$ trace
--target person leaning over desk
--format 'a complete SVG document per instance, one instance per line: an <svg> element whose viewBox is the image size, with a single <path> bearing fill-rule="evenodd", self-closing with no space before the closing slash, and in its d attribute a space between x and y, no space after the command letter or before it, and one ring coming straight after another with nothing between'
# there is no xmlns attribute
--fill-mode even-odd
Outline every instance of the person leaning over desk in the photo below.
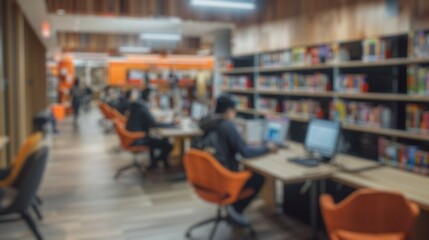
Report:
<svg viewBox="0 0 429 240"><path fill-rule="evenodd" d="M151 113L148 107L148 102L151 91L148 87L140 95L138 90L133 90L131 94L131 99L129 107L129 114L128 119L126 125L126 130L133 132L145 132L146 136L142 139L138 140L132 144L137 145L144 145L150 147L150 165L148 168L149 170L153 170L158 168L158 162L163 161L165 169L171 167L168 161L168 157L173 147L167 138L160 139L151 137L149 133L152 128L172 127L178 124L180 122L176 120L172 123L161 123L157 122ZM155 153L157 149L161 152L157 155Z"/></svg>
<svg viewBox="0 0 429 240"><path fill-rule="evenodd" d="M215 114L212 115L200 121L200 127L206 135L212 131L216 131L218 135L218 142L223 144L218 145L221 149L226 159L216 159L225 167L233 171L239 171L239 162L236 155L239 154L246 158L251 158L260 156L268 153L277 151L277 147L275 144L269 143L258 146L250 146L246 144L239 132L233 120L236 118L235 102L230 95L222 95L216 100ZM242 189L251 188L255 190L253 195L239 201L232 205L227 207L228 215L238 224L246 226L250 224L249 219L242 213L245 209L257 195L264 183L264 177L254 172L251 177Z"/></svg>

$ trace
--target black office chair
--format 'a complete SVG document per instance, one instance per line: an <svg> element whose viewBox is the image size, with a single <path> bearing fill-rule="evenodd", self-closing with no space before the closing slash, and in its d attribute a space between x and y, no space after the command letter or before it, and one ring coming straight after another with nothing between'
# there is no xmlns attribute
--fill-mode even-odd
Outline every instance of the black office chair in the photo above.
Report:
<svg viewBox="0 0 429 240"><path fill-rule="evenodd" d="M24 219L38 240L43 240L43 237L39 231L37 226L29 213L29 208L33 206L36 196L37 191L41 182L44 172L48 157L48 147L43 147L31 155L24 165L16 180L13 185L13 189L16 190L16 194L7 206L2 205L2 200L0 195L0 216L14 214L20 214L21 218Z"/></svg>

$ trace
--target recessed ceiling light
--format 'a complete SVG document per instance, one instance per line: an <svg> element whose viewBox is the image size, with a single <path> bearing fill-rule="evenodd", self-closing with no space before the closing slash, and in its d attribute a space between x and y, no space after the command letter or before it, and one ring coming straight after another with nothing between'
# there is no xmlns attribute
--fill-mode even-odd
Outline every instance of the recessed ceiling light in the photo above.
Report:
<svg viewBox="0 0 429 240"><path fill-rule="evenodd" d="M140 36L141 39L148 40L152 40L169 41L179 41L183 38L182 37L180 34L174 33L142 33Z"/></svg>
<svg viewBox="0 0 429 240"><path fill-rule="evenodd" d="M123 47L119 47L119 52L124 53L148 53L152 50L150 48L146 47L139 47L125 46L121 46Z"/></svg>
<svg viewBox="0 0 429 240"><path fill-rule="evenodd" d="M66 11L63 9L59 9L55 12L59 15L65 15Z"/></svg>
<svg viewBox="0 0 429 240"><path fill-rule="evenodd" d="M191 0L191 4L197 6L213 7L224 8L243 9L247 10L251 10L255 9L255 2L251 0L229 0L231 1L225 0Z"/></svg>

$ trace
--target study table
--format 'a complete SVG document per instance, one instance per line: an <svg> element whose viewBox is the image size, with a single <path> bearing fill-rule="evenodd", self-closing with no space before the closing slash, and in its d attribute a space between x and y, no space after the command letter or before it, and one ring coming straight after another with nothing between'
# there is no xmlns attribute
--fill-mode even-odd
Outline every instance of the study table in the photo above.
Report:
<svg viewBox="0 0 429 240"><path fill-rule="evenodd" d="M167 128L158 128L152 129L150 134L155 137L162 138L173 138L178 141L179 141L181 147L180 150L179 156L181 161L182 161L184 154L186 150L185 141L192 138L200 136L203 134L202 130L188 119L184 119L186 120L181 124L180 123L177 127Z"/></svg>
<svg viewBox="0 0 429 240"><path fill-rule="evenodd" d="M261 157L242 161L245 168L249 169L258 173L265 177L265 185L261 192L261 196L264 200L267 208L270 210L275 211L277 207L275 182L278 180L285 184L290 184L304 182L311 180L331 179L337 182L357 188L368 188L400 192L412 201L418 204L421 208L429 211L429 177L386 166L379 166L377 162L344 154L338 154L335 158L332 164L321 164L316 167L310 168L289 162L287 159L294 157L304 156L305 152L301 144L289 142L287 149L282 149L273 154L265 155ZM309 183L310 197L310 217L311 225L315 231L317 225L317 217L318 191L316 182Z"/></svg>

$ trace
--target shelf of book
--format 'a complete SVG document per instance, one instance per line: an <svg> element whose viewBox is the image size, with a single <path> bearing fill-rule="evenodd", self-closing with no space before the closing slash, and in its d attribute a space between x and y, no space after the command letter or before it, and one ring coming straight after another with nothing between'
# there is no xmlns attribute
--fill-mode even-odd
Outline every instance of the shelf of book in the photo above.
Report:
<svg viewBox="0 0 429 240"><path fill-rule="evenodd" d="M343 123L342 126L343 129L348 130L376 134L385 136L402 138L416 140L425 141L429 141L429 134L424 134L414 133L402 130L391 129L387 129L375 127L362 126L358 125L352 124Z"/></svg>
<svg viewBox="0 0 429 240"><path fill-rule="evenodd" d="M240 93L253 94L255 90L253 89L247 89L231 88L222 88L223 93L224 92L233 93Z"/></svg>
<svg viewBox="0 0 429 240"><path fill-rule="evenodd" d="M296 71L303 70L314 70L329 69L334 67L334 64L326 63L328 64L305 65L296 65L286 66L260 67L258 68L259 72L263 73L276 72Z"/></svg>
<svg viewBox="0 0 429 240"><path fill-rule="evenodd" d="M245 68L239 68L236 70L228 71L224 71L224 73L239 73L255 70L261 73L280 72L294 71L305 70L316 70L336 68L350 68L373 67L390 66L401 65L416 64L429 63L429 58L391 58L393 59L388 59L376 61L364 61L360 60L352 61L347 61L335 63L331 63L312 65L302 65L280 66L267 67Z"/></svg>
<svg viewBox="0 0 429 240"><path fill-rule="evenodd" d="M362 60L354 61L341 62L333 65L336 67L343 68L352 68L373 67L391 66L400 65L416 64L425 63L429 63L429 58L391 58L393 59L388 59L376 61L360 61Z"/></svg>
<svg viewBox="0 0 429 240"><path fill-rule="evenodd" d="M226 75L231 74L253 74L255 72L256 68L254 67L239 67L241 68L225 69L221 70L221 73Z"/></svg>
<svg viewBox="0 0 429 240"><path fill-rule="evenodd" d="M413 102L429 102L429 96L419 95L396 94L392 93L335 93L334 96L345 99L371 100L388 101L394 101Z"/></svg>
<svg viewBox="0 0 429 240"><path fill-rule="evenodd" d="M268 90L256 90L256 93L268 95L273 95L290 96L294 96L313 97L323 97L327 98L335 96L334 95L334 93L329 91L314 92L300 91L296 91Z"/></svg>

